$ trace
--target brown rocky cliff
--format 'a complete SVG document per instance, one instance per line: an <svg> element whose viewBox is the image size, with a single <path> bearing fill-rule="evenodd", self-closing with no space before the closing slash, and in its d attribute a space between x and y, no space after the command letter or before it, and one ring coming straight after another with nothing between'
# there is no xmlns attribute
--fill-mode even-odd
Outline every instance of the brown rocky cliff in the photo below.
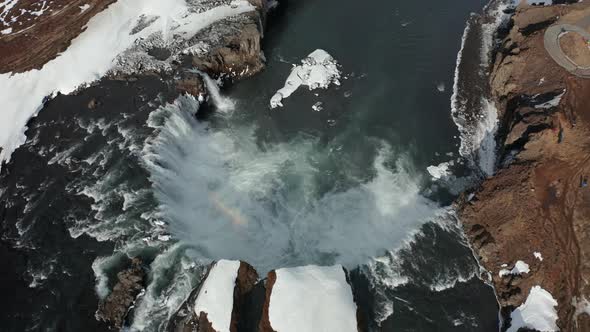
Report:
<svg viewBox="0 0 590 332"><path fill-rule="evenodd" d="M252 291L258 281L259 277L255 269L249 264L244 262L240 262L240 267L238 271L238 275L236 281L236 285L234 289L234 298L230 331L233 332L238 332L238 324L244 315L243 314L245 310L245 306L247 302L247 298Z"/></svg>
<svg viewBox="0 0 590 332"><path fill-rule="evenodd" d="M40 10L44 2L33 0L20 0L7 14L5 21L16 20L10 26L12 32L8 34L0 34L0 73L15 72L23 72L33 69L40 69L44 64L53 59L61 52L67 49L73 39L83 31L85 26L92 17L105 9L117 0L74 0L48 1L42 15L31 14ZM88 5L88 9L83 11L79 6ZM0 31L8 27L0 25Z"/></svg>
<svg viewBox="0 0 590 332"><path fill-rule="evenodd" d="M194 304L200 292L202 283L199 287L195 288L189 297L171 319L166 330L177 332L218 332L213 328L212 323L208 320L208 316L207 312L194 313ZM232 313L230 328L230 332L237 332L239 322L242 318L250 293L258 282L258 275L255 269L250 265L244 262L240 262L240 266L238 272L235 283ZM211 270L215 264L215 262L209 266L208 270L203 279L203 281L207 279Z"/></svg>
<svg viewBox="0 0 590 332"><path fill-rule="evenodd" d="M544 49L543 36L546 27L556 21L565 22L581 15L590 15L590 4L580 3L576 5L520 8L513 18L514 25L498 50L490 77L492 92L498 106L501 120L499 160L500 168L495 176L486 180L470 202L462 204L460 213L466 233L481 263L490 273L504 317L509 319L511 311L525 301L532 286L539 285L551 293L558 303L558 325L562 331L590 331L590 317L584 313L577 314L572 302L583 298L590 299L590 258L590 188L582 185L590 173L590 81L573 76L554 62ZM530 265L530 272L517 275L500 276L499 272L505 263L510 270L519 259ZM537 107L561 94L566 91L557 107ZM541 252L543 260L535 258L533 252Z"/></svg>
<svg viewBox="0 0 590 332"><path fill-rule="evenodd" d="M135 258L131 261L131 266L118 274L118 281L113 290L104 300L99 303L99 307L96 315L97 319L107 322L112 328L117 329L121 328L127 315L128 310L131 306L143 288L145 273L142 267L142 260Z"/></svg>
<svg viewBox="0 0 590 332"><path fill-rule="evenodd" d="M270 304L270 300L272 292L273 287L276 281L276 271L272 271L268 273L265 285L266 291L265 300L263 308L261 320L259 326L259 332L275 332L272 327L270 323L269 312Z"/></svg>

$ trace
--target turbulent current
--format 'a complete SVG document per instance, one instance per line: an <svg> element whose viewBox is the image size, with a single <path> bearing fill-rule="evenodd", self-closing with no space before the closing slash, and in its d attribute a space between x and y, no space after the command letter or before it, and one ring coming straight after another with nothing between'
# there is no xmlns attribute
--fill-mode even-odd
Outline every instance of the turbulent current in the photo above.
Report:
<svg viewBox="0 0 590 332"><path fill-rule="evenodd" d="M402 153L395 153L387 143L375 141L367 176L361 179L345 169L339 171L336 164L352 159L338 143L324 144L314 137L296 137L288 142L261 145L256 143L255 128L249 125L231 126L230 112L219 116L219 128L211 128L208 123L198 122L194 116L199 105L192 97L182 97L174 103L150 115L150 123L158 132L157 137L149 141L144 151L163 218L169 223L171 232L184 242L197 244L197 250L202 257L214 259L229 258L246 260L264 272L280 266L341 263L347 266L358 265L404 239L416 226L434 215L437 209L436 204L421 196L418 178ZM334 169L340 172L339 177L333 178Z"/></svg>
<svg viewBox="0 0 590 332"><path fill-rule="evenodd" d="M271 17L264 44L268 67L259 75L220 90L217 82L204 75L209 101L189 96L171 97L163 80L143 76L135 84L106 80L70 96L55 96L29 125L27 140L0 172L1 268L17 272L2 283L8 331L67 330L99 330L94 315L99 298L107 297L129 257L141 257L149 266L147 286L136 302L126 327L132 331L160 331L197 284L207 263L221 258L246 260L263 274L275 268L312 264L343 264L350 272L351 284L365 296L359 299L372 329L435 331L497 331L497 309L493 291L478 278L480 270L464 238L450 203L479 176L494 173L494 113L476 89L485 61L486 27L469 13L483 8L483 1L461 0L452 3L377 1L360 12L358 2L300 0L282 3ZM326 49L341 64L342 86L307 92L303 87L282 101L284 108L269 110L269 100L284 84L292 66L316 48ZM101 102L96 111L88 108L91 99Z"/></svg>

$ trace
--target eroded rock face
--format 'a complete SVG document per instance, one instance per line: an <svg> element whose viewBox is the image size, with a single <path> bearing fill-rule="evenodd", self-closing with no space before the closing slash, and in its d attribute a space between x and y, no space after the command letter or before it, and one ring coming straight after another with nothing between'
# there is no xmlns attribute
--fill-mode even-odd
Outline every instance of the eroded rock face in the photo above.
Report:
<svg viewBox="0 0 590 332"><path fill-rule="evenodd" d="M104 300L100 302L98 310L96 314L97 319L107 322L112 328L120 328L123 324L129 309L144 287L145 272L142 266L142 261L138 258L134 258L131 263L131 266L118 274L118 281L113 290Z"/></svg>
<svg viewBox="0 0 590 332"><path fill-rule="evenodd" d="M261 320L259 326L259 332L275 332L272 327L270 321L269 317L269 313L270 299L273 287L276 281L276 271L272 271L268 273L267 278L265 284L265 300L263 308Z"/></svg>
<svg viewBox="0 0 590 332"><path fill-rule="evenodd" d="M245 320L251 294L259 279L256 270L250 265L244 262L240 262L233 291L233 307L231 310L230 332L237 332L241 321ZM203 282L201 285L195 289L170 321L167 330L171 332L189 332L193 331L204 332L220 332L215 329L209 317L209 313L202 311L198 313L195 312L195 304L202 290ZM216 263L212 263L203 279L203 281L210 277L210 273Z"/></svg>
<svg viewBox="0 0 590 332"><path fill-rule="evenodd" d="M588 314L571 303L590 298L590 188L586 185L590 170L590 80L575 77L552 61L544 49L543 34L546 27L554 22L571 22L584 15L590 15L589 4L580 3L575 5L518 9L513 19L514 25L498 50L490 78L492 90L501 114L499 169L495 176L486 180L470 202L464 202L461 207L461 217L467 235L482 265L490 272L504 316L508 320L513 309L524 302L533 286L538 285L552 294L557 301L558 325L562 331L590 330ZM519 259L529 265L530 272L500 275L502 269L512 269Z"/></svg>
<svg viewBox="0 0 590 332"><path fill-rule="evenodd" d="M193 56L191 60L193 66L214 76L223 75L233 79L239 79L249 77L261 71L264 67L264 61L262 53L261 44L263 30L261 14L257 13L243 16L240 30L233 33L227 33L214 43L209 52L202 55ZM226 29L219 26L223 23L213 25L209 29L213 30L218 29Z"/></svg>

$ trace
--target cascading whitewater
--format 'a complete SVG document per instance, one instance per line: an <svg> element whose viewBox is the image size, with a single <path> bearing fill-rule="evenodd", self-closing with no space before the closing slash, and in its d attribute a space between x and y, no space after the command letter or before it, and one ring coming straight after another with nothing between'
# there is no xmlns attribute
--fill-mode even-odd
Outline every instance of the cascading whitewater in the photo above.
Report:
<svg viewBox="0 0 590 332"><path fill-rule="evenodd" d="M351 266L365 262L371 257L399 244L418 225L426 221L438 210L434 203L421 196L417 180L412 176L407 160L401 155L396 156L386 145L377 150L373 166L374 177L367 180L347 179L355 184L342 190L321 191L319 184L333 167L338 167L317 140L299 137L291 142L270 144L262 147L257 144L253 127L247 126L218 130L196 120L193 115L198 108L198 102L193 97L180 97L176 102L152 114L149 122L159 133L144 150L156 197L160 203L160 215L169 225L170 231L182 241L197 245L201 257L212 259L244 259L263 271L282 266L315 263L341 263Z"/></svg>

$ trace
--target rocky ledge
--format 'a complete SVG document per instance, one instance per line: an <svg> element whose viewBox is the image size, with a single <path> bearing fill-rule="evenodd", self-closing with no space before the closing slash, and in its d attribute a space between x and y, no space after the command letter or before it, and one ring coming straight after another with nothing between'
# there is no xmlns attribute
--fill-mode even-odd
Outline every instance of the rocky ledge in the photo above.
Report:
<svg viewBox="0 0 590 332"><path fill-rule="evenodd" d="M88 97L87 108L97 113L122 96L116 91L108 89L106 94L95 95L94 86L118 86L122 84L127 88L144 93L157 89L162 97L171 102L182 94L189 94L204 102L207 98L207 87L203 77L207 75L229 81L233 81L248 77L262 71L265 64L261 46L268 7L266 0L230 1L199 0L186 2L187 15L220 12L229 14L215 14L219 19L189 35L177 26L170 29L172 37L164 38L159 30L136 40L126 49L112 60L108 72L96 82L85 82L71 94ZM133 0L76 1L45 2L23 0L9 8L7 4L0 5L0 11L7 22L0 20L0 73L19 73L43 68L67 49L75 39L85 32L86 27L102 11L108 11L118 5L134 6ZM99 302L96 318L107 323L113 330L119 330L133 314L133 303L144 292L149 263L134 257L123 271L119 272L111 293ZM256 272L246 264L242 264L234 302L241 308L240 302L258 280ZM182 318L182 308L177 316L178 320L171 323L171 329L177 331L190 331L192 325L207 326L207 314ZM137 34L151 25L157 18L142 15L130 34ZM232 320L242 322L240 310L234 310ZM51 95L43 99L44 107L50 103ZM11 83L9 75L4 75L7 82ZM29 21L29 11L35 17Z"/></svg>
<svg viewBox="0 0 590 332"><path fill-rule="evenodd" d="M348 281L348 272L340 265L324 267L310 266L277 269L269 272L266 279L260 281L256 269L244 262L222 260L211 264L200 285L196 288L169 322L167 330L171 332L187 332L196 331L201 332L252 331L267 332L280 331L284 332L313 331L332 331L353 332L364 331L353 294L353 289Z"/></svg>
<svg viewBox="0 0 590 332"><path fill-rule="evenodd" d="M500 118L498 165L497 173L483 182L480 188L460 204L460 215L476 256L487 271L491 282L495 288L504 321L503 330L515 331L519 328L570 331L586 331L590 330L590 214L590 188L588 184L590 171L590 80L576 76L557 64L550 56L545 47L545 31L550 25L573 24L590 16L590 4L581 2L577 4L545 6L520 6L515 12L495 52L490 77L490 84ZM546 300L543 305L546 316L535 316L534 308L539 306L539 294Z"/></svg>

